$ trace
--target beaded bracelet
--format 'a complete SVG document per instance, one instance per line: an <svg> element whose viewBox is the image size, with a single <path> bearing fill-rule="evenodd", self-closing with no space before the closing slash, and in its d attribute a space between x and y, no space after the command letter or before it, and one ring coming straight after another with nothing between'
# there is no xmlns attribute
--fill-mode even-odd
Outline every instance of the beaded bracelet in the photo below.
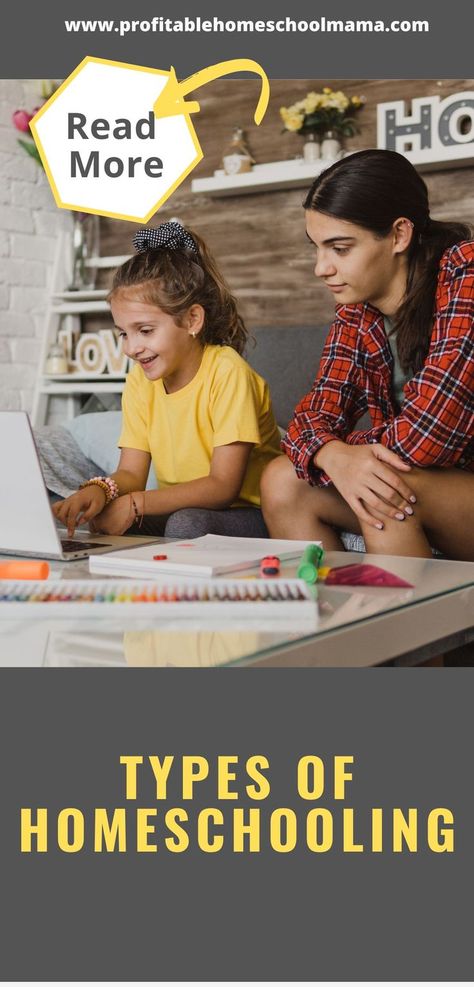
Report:
<svg viewBox="0 0 474 987"><path fill-rule="evenodd" d="M103 489L106 495L106 504L110 503L113 500L117 499L119 495L119 491L117 483L113 478L106 476L96 476L98 477L93 477L81 484L80 489L82 489L90 485L96 485Z"/></svg>
<svg viewBox="0 0 474 987"><path fill-rule="evenodd" d="M132 493L130 493L131 507L132 505L135 517L135 523L137 523L138 527L141 528L144 518L144 514L143 509L142 510L141 516L139 512ZM142 503L142 508L143 508L143 501Z"/></svg>

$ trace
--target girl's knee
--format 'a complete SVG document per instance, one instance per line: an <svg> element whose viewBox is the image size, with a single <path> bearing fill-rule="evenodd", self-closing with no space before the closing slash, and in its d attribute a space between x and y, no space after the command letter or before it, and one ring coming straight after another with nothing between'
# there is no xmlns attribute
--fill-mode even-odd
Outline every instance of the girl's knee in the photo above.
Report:
<svg viewBox="0 0 474 987"><path fill-rule="evenodd" d="M182 509L171 514L166 523L164 534L165 536L176 540L187 539L191 539L202 536L209 533L210 525L209 510L198 508L189 508L187 509Z"/></svg>
<svg viewBox="0 0 474 987"><path fill-rule="evenodd" d="M260 485L262 509L269 509L293 498L290 492L291 488L296 480L296 476L293 465L286 456L280 456L270 462L263 472Z"/></svg>

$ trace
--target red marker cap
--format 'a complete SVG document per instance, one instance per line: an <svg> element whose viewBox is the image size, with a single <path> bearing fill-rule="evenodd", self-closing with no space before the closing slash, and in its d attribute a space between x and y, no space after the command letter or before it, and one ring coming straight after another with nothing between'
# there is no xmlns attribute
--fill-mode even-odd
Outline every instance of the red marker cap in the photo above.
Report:
<svg viewBox="0 0 474 987"><path fill-rule="evenodd" d="M275 556L267 556L262 558L260 564L260 573L262 577L278 575L280 571L280 561L279 557Z"/></svg>

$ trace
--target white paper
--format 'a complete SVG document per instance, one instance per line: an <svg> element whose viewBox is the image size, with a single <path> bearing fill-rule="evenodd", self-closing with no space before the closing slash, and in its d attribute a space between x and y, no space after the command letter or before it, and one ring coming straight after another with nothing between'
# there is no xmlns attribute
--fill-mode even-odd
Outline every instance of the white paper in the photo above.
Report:
<svg viewBox="0 0 474 987"><path fill-rule="evenodd" d="M278 539L235 538L209 534L199 538L150 545L128 550L109 553L105 555L90 557L89 564L91 573L111 573L146 577L160 574L212 576L248 569L259 565L263 557L276 554L281 560L299 559L309 542ZM166 560L158 561L154 560L154 555L167 555Z"/></svg>

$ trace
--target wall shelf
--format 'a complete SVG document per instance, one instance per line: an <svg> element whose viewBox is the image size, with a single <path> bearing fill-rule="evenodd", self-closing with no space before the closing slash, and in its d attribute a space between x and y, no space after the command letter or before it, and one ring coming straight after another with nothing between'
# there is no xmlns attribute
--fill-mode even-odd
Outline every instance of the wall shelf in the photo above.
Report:
<svg viewBox="0 0 474 987"><path fill-rule="evenodd" d="M76 381L71 378L75 375L70 375L70 377L56 383L49 380L42 385L41 394L45 396L50 395L62 396L104 393L111 393L115 394L122 393L125 382L125 377L109 379L109 375L98 376L94 379ZM35 424L44 424L44 422L35 422Z"/></svg>
<svg viewBox="0 0 474 987"><path fill-rule="evenodd" d="M52 313L60 315L68 315L93 313L110 312L110 308L107 302L104 300L91 301L72 302L68 302L52 305Z"/></svg>
<svg viewBox="0 0 474 987"><path fill-rule="evenodd" d="M213 176L194 179L191 185L192 192L196 194L205 194L215 197L240 195L302 187L309 187L313 179L332 164L336 159L321 158L312 163L306 163L302 158L255 165L250 172L227 176L222 169L215 172ZM433 162L428 160L427 152L410 152L409 159L417 170L421 172L435 171L472 166L474 162L474 155ZM345 156L352 152L346 152Z"/></svg>
<svg viewBox="0 0 474 987"><path fill-rule="evenodd" d="M54 292L53 298L59 301L65 302L78 303L85 301L90 301L105 300L109 292L105 289L87 289L76 291L77 290L66 289L68 290Z"/></svg>
<svg viewBox="0 0 474 987"><path fill-rule="evenodd" d="M72 384L88 381L92 382L96 381L107 382L119 381L123 382L125 378L125 374L103 373L88 373L72 371L66 374L44 374L43 377L44 382L49 384L57 382L64 382Z"/></svg>
<svg viewBox="0 0 474 987"><path fill-rule="evenodd" d="M307 187L318 174L332 164L334 159L319 159L312 163L305 163L303 158L255 165L250 172L234 175L226 175L223 170L219 170L210 177L194 179L191 186L192 192L198 194L207 194L215 197L248 194L287 188Z"/></svg>

